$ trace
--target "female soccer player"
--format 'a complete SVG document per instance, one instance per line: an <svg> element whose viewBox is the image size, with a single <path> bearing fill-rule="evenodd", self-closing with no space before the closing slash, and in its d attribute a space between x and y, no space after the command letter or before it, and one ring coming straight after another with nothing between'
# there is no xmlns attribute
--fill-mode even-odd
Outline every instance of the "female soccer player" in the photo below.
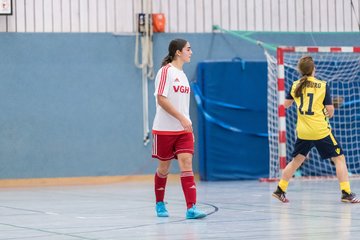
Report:
<svg viewBox="0 0 360 240"><path fill-rule="evenodd" d="M341 198L341 202L360 203L360 201L351 190L349 181L348 172L344 155L340 145L331 132L331 128L327 119L332 117L334 113L334 107L331 99L329 86L325 82L315 78L315 66L311 56L303 56L298 63L298 70L302 77L293 83L291 88L286 97L285 104L285 108L289 108L295 100L297 107L297 138L292 156L294 158L287 165L283 171L281 179L276 190L273 194L274 197L285 203L290 201L285 196L289 181L297 169L301 166L312 147L316 147L320 155L323 159L330 158L335 165L336 169L336 173L342 194Z"/></svg>
<svg viewBox="0 0 360 240"><path fill-rule="evenodd" d="M164 197L167 177L172 159L177 158L181 172L181 183L187 205L186 218L191 219L203 218L207 215L196 208L196 186L192 166L192 159L194 151L194 138L191 120L189 114L190 90L189 82L183 70L184 63L189 63L191 58L192 52L190 45L186 40L180 39L175 39L170 42L168 49L168 54L164 59L161 67L157 74L155 82L156 113L152 128L153 138L153 142L152 157L158 159L158 167L155 176L156 211L158 217L168 217L169 215L164 203Z"/></svg>

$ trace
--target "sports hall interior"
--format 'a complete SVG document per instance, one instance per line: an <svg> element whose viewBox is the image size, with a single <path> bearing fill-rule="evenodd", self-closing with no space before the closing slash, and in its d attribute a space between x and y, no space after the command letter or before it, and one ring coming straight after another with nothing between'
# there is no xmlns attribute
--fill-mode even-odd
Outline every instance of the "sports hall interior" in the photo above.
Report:
<svg viewBox="0 0 360 240"><path fill-rule="evenodd" d="M341 203L338 184L334 176L310 178L294 177L288 196L292 201L288 204L283 204L270 196L277 185L270 177L271 168L268 129L268 65L266 53L276 57L278 46L349 47L360 46L360 0L269 1L249 0L128 0L3 0L4 6L0 12L0 240L11 239L61 240L80 239L98 240L113 239L338 239L352 239L360 230L359 205ZM195 134L195 149L193 164L198 186L198 204L207 214L206 219L186 220L184 199L176 159L172 164L166 195L170 217L165 219L155 217L153 181L157 161L151 158L152 144L151 128L155 113L154 83L153 76L159 69L170 41L176 38L184 38L190 43L193 54L189 64L183 66L191 85L190 113ZM344 135L356 135L355 140L360 142L360 117L354 119L356 128ZM355 171L351 179L352 188L360 194L360 182ZM355 165L360 161L360 150L352 152ZM139 24L141 16L147 18L144 25ZM227 104L237 105L239 109L229 109ZM360 107L352 110L360 116ZM360 87L353 90L359 97ZM355 81L360 82L359 71Z"/></svg>

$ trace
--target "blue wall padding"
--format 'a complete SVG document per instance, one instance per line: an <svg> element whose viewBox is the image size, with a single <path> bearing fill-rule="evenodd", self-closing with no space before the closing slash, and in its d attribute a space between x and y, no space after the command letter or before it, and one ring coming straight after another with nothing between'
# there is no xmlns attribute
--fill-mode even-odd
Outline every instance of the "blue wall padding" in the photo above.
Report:
<svg viewBox="0 0 360 240"><path fill-rule="evenodd" d="M226 180L249 179L257 179L261 177L266 177L269 171L269 158L267 133L266 100L266 87L267 67L265 62L252 62L232 61L218 61L214 62L203 62L199 63L197 73L197 82L194 86L196 97L198 101L199 138L199 169L201 180ZM239 107L238 109L231 107L226 107L226 103Z"/></svg>

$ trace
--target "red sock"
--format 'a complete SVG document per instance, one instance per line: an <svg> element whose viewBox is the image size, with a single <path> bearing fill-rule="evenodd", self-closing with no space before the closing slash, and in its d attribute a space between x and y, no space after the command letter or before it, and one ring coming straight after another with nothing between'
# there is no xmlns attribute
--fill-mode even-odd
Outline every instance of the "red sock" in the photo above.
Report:
<svg viewBox="0 0 360 240"><path fill-rule="evenodd" d="M164 200L165 188L167 180L167 175L169 174L164 175L160 173L157 171L155 175L154 181L155 183L155 189L156 203L159 202L163 202Z"/></svg>
<svg viewBox="0 0 360 240"><path fill-rule="evenodd" d="M196 185L194 179L194 175L192 171L183 171L185 172L181 172L181 182L185 198L187 206L188 209L192 207L195 203L196 205Z"/></svg>

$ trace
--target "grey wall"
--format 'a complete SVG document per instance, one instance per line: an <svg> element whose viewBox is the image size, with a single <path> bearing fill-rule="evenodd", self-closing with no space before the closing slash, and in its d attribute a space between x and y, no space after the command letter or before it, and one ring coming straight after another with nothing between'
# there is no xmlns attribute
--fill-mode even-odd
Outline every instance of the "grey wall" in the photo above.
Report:
<svg viewBox="0 0 360 240"><path fill-rule="evenodd" d="M0 33L0 178L30 178L121 175L154 173L155 161L151 159L151 144L143 146L141 77L140 72L134 65L135 36L119 36L108 34L65 34ZM228 59L240 57L250 61L265 61L262 49L256 45L232 36L220 34L156 34L154 38L154 62L157 70L166 53L169 40L178 37L185 38L192 44L193 53L192 63L185 65L185 71L191 81L195 80L197 62L205 60ZM263 33L250 36L265 42L286 45L292 44L303 45L353 45L359 42L359 33L328 36L329 35L277 34L267 34ZM151 126L155 108L153 93L153 81L149 81L150 119ZM194 102L190 108L195 129L197 120ZM197 168L197 155L195 154L195 171Z"/></svg>

